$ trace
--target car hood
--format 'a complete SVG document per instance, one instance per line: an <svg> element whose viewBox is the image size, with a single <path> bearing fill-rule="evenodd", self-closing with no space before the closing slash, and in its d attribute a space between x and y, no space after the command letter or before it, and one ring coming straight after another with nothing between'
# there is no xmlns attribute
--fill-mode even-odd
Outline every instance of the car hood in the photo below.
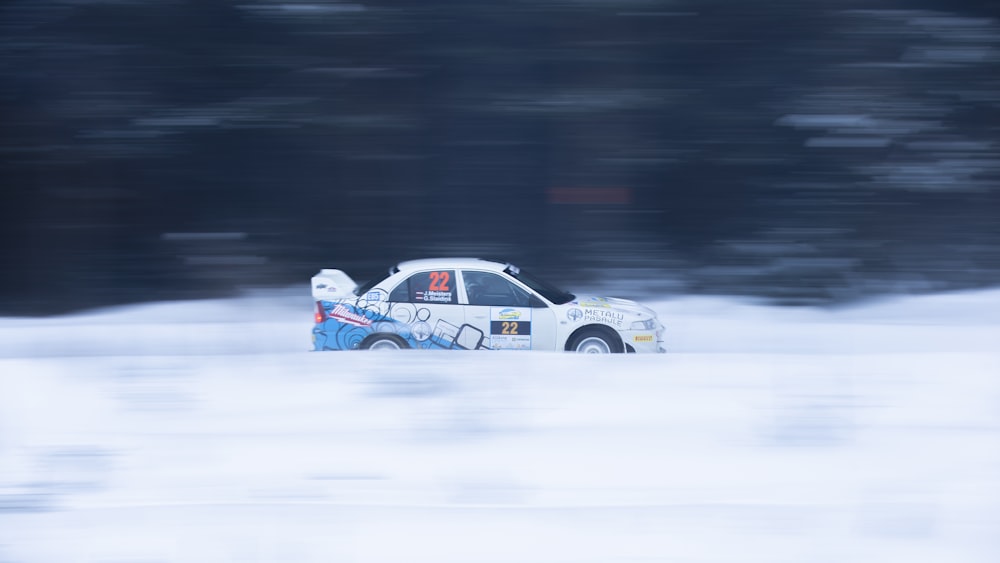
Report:
<svg viewBox="0 0 1000 563"><path fill-rule="evenodd" d="M656 314L653 310L634 301L624 299L595 296L577 296L574 300L563 305L565 307L575 307L583 309L604 309L644 318L651 317L655 318Z"/></svg>

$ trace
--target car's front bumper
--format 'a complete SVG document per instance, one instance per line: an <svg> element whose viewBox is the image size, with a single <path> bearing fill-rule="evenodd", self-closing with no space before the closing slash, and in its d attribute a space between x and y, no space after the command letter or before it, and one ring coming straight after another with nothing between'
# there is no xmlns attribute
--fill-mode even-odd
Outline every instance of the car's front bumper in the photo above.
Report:
<svg viewBox="0 0 1000 563"><path fill-rule="evenodd" d="M622 331L622 337L628 351L633 351L636 353L666 353L663 338L663 330L661 326L657 331L633 330Z"/></svg>

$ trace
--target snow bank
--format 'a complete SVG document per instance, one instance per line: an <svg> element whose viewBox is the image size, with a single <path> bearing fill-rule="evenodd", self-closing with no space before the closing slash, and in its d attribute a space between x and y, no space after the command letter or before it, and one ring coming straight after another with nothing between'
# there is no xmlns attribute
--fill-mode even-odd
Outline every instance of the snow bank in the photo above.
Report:
<svg viewBox="0 0 1000 563"><path fill-rule="evenodd" d="M889 300L840 310L777 309L732 299L686 298L652 304L666 324L672 353L656 356L587 357L562 353L388 352L309 353L310 300L260 296L209 302L156 304L40 320L0 318L0 561L212 561L456 561L699 561L953 561L993 563L1000 554L1000 356L996 348L1000 291Z"/></svg>

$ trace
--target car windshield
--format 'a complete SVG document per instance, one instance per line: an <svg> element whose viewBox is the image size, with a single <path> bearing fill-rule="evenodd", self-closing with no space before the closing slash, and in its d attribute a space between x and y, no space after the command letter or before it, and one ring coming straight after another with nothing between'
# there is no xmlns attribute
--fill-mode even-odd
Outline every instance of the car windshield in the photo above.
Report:
<svg viewBox="0 0 1000 563"><path fill-rule="evenodd" d="M509 265L504 271L553 303L559 305L566 303L575 299L575 295L565 291L537 278L514 265Z"/></svg>

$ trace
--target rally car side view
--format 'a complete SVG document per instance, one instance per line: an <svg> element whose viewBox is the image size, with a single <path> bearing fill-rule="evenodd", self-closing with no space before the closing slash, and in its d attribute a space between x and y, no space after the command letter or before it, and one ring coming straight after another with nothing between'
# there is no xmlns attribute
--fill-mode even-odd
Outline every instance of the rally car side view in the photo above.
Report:
<svg viewBox="0 0 1000 563"><path fill-rule="evenodd" d="M512 264L478 259L443 258L408 261L392 267L387 277L359 286L342 270L324 269L312 278L312 294L316 304L313 340L315 350L385 349L463 349L562 350L586 353L663 352L663 327L652 310L629 300L600 297L577 297L532 276Z"/></svg>

